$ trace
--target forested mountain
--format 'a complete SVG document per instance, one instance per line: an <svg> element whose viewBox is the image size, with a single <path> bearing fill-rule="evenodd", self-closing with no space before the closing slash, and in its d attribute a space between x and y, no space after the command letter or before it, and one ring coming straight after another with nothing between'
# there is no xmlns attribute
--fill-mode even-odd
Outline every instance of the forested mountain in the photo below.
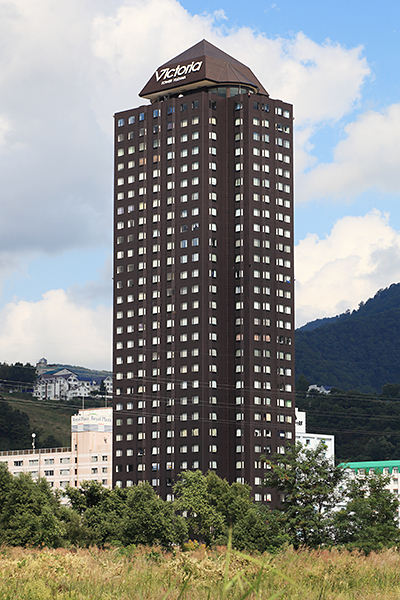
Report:
<svg viewBox="0 0 400 600"><path fill-rule="evenodd" d="M343 314L332 317L327 317L319 319L317 319L306 324L299 328L298 329L297 331L311 331L318 328L337 321L338 320L346 317L348 313L343 313Z"/></svg>
<svg viewBox="0 0 400 600"><path fill-rule="evenodd" d="M347 312L332 319L323 319L309 324L296 332L296 378L303 374L310 383L333 386L345 390L355 389L367 393L380 392L383 385L389 383L400 383L400 284L393 284L388 289L379 290L375 296L359 306L358 310Z"/></svg>

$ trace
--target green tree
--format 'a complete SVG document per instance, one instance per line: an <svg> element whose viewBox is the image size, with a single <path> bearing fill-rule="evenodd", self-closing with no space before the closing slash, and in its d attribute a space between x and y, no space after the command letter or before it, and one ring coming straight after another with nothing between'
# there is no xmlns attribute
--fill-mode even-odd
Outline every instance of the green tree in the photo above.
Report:
<svg viewBox="0 0 400 600"><path fill-rule="evenodd" d="M219 478L214 471L209 471L205 476L208 501L212 507L216 509L218 513L222 515L226 526L227 533L229 526L233 525L243 518L254 504L251 494L251 489L249 485L235 482L230 485L226 479Z"/></svg>
<svg viewBox="0 0 400 600"><path fill-rule="evenodd" d="M49 434L43 441L39 439L39 442L36 437L36 447L39 448L54 448L61 447L62 445L61 441L59 439L55 438L53 434Z"/></svg>
<svg viewBox="0 0 400 600"><path fill-rule="evenodd" d="M168 547L174 543L182 543L187 536L187 526L184 518L175 514L172 503L166 502L157 496L153 488L147 482L142 485L133 486L127 490L126 502L120 526L119 540L125 545L132 544L140 544L149 545L158 544L164 547Z"/></svg>
<svg viewBox="0 0 400 600"><path fill-rule="evenodd" d="M391 477L378 474L370 474L364 477L348 481L346 492L347 501L346 506L334 514L333 523L334 539L336 544L344 545L349 549L359 549L367 554L372 551L378 551L384 548L395 546L400 543L400 533L398 525L398 514L399 500L386 488Z"/></svg>
<svg viewBox="0 0 400 600"><path fill-rule="evenodd" d="M102 502L103 498L108 492L109 490L99 483L94 481L83 481L81 485L77 488L69 486L65 489L65 494L68 498L73 509L80 514L82 514L89 508L96 506Z"/></svg>
<svg viewBox="0 0 400 600"><path fill-rule="evenodd" d="M6 464L0 462L0 516L3 512L3 508L7 502L11 487L13 483L13 477L9 471Z"/></svg>
<svg viewBox="0 0 400 600"><path fill-rule="evenodd" d="M285 454L274 455L271 460L265 460L267 470L264 476L263 486L276 489L282 497L282 502L280 507L281 519L285 531L294 547L306 546L314 548L329 541L329 526L332 509L336 506L339 494L339 486L344 479L345 473L343 469L334 465L332 461L325 456L326 447L320 443L316 449L310 449L297 442L295 445L288 447Z"/></svg>
<svg viewBox="0 0 400 600"><path fill-rule="evenodd" d="M399 396L400 388L400 384L393 383L389 383L382 386L382 396L390 397L394 397L395 398Z"/></svg>
<svg viewBox="0 0 400 600"><path fill-rule="evenodd" d="M68 498L71 506L71 513L66 513L65 518L69 539L73 543L82 546L96 545L101 546L107 543L119 540L121 522L126 503L126 491L118 488L111 490L94 481L84 481L79 488L67 487L65 494Z"/></svg>
<svg viewBox="0 0 400 600"><path fill-rule="evenodd" d="M5 495L0 515L0 543L16 546L32 545L37 546L57 547L63 545L66 531L64 524L61 520L59 499L52 491L47 481L41 478L37 481L32 480L30 475L22 473L6 483L8 488Z"/></svg>
<svg viewBox="0 0 400 600"><path fill-rule="evenodd" d="M271 510L267 507L262 505L253 505L242 518L233 526L233 545L240 550L251 552L274 552L285 544L289 542L289 536L285 531L285 525L282 521L282 516L280 512L276 510Z"/></svg>
<svg viewBox="0 0 400 600"><path fill-rule="evenodd" d="M226 526L224 516L217 507L216 499L217 493L210 494L207 477L200 471L187 471L179 475L179 480L176 484L174 490L176 500L174 502L176 510L186 514L186 520L190 538L204 540L207 545L220 541L226 541ZM214 479L212 488L217 486L217 482Z"/></svg>
<svg viewBox="0 0 400 600"><path fill-rule="evenodd" d="M82 517L82 529L86 541L85 545L94 545L103 546L107 543L116 542L122 543L121 539L121 528L123 520L127 507L128 490L124 489L116 488L112 490L106 488L101 495L99 502L93 504L86 509Z"/></svg>
<svg viewBox="0 0 400 600"><path fill-rule="evenodd" d="M305 374L301 374L297 380L296 383L296 392L305 393L307 393L310 383L306 379L304 375Z"/></svg>

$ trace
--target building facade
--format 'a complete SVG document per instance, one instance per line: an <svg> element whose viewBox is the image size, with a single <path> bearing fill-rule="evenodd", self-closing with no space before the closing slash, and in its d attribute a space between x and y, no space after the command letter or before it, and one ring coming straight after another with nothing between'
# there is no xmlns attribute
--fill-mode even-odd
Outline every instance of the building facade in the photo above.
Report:
<svg viewBox="0 0 400 600"><path fill-rule="evenodd" d="M10 472L15 475L22 473L29 473L35 479L42 477L46 478L52 488L79 487L83 481L95 481L107 487L111 487L112 481L112 408L96 408L81 410L78 414L71 416L71 446L67 447L5 451L0 452L0 462L6 463Z"/></svg>
<svg viewBox="0 0 400 600"><path fill-rule="evenodd" d="M315 450L321 442L326 446L325 456L334 462L335 458L335 436L333 435L318 433L311 433L307 432L306 421L306 411L301 411L295 408L295 440L310 449Z"/></svg>
<svg viewBox="0 0 400 600"><path fill-rule="evenodd" d="M369 475L380 474L389 477L386 489L396 496L398 496L400 487L399 482L400 460L388 460L384 461L373 461L341 463L339 466L345 469L350 479L364 478ZM338 507L338 508L342 508L345 506L345 502ZM400 524L400 504L399 506L399 522Z"/></svg>
<svg viewBox="0 0 400 600"><path fill-rule="evenodd" d="M188 469L214 470L229 481L250 482L258 500L271 500L270 491L259 489L263 472L260 454L283 453L287 442L294 442L294 314L293 281L293 164L292 105L271 98L249 68L204 40L157 69L140 94L151 103L115 114L114 374L114 485L126 487L147 479L165 499L172 499L177 474Z"/></svg>

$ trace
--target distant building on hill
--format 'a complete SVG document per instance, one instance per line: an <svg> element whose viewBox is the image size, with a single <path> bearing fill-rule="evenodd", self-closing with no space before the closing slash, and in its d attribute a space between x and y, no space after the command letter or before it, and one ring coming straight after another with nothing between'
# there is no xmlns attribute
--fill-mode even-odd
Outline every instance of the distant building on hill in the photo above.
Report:
<svg viewBox="0 0 400 600"><path fill-rule="evenodd" d="M300 410L295 407L295 437L296 441L311 449L315 449L322 441L327 447L326 456L334 461L335 455L335 436L319 433L308 433L306 430L306 412Z"/></svg>
<svg viewBox="0 0 400 600"><path fill-rule="evenodd" d="M48 366L48 362L46 358L41 358L36 364L36 371L38 376L40 376L44 373L49 370L51 370L51 367Z"/></svg>
<svg viewBox="0 0 400 600"><path fill-rule="evenodd" d="M86 377L78 375L71 370L66 368L63 368L44 372L39 376L32 395L39 400L63 400L67 401L75 399L82 399L90 396L92 392L100 392L101 383L104 382L104 393L111 398L112 392L112 377L108 376L104 378L99 376Z"/></svg>
<svg viewBox="0 0 400 600"><path fill-rule="evenodd" d="M313 392L317 392L323 394L329 394L331 389L332 389L332 386L323 385L319 386L315 384L311 384L308 389L308 393Z"/></svg>
<svg viewBox="0 0 400 600"><path fill-rule="evenodd" d="M0 462L6 463L10 472L15 475L22 473L29 473L35 479L42 477L46 478L52 488L79 487L83 481L95 481L107 487L111 487L112 481L112 408L83 409L71 417L71 446L67 447L5 451L0 452Z"/></svg>

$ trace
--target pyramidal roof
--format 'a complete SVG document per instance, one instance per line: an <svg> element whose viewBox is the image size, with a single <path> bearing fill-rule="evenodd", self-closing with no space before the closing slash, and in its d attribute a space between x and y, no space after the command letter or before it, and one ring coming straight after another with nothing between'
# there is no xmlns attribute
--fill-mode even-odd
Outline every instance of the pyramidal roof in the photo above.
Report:
<svg viewBox="0 0 400 600"><path fill-rule="evenodd" d="M203 87L221 86L228 85L235 86L242 85L252 88L255 92L267 95L268 93L254 74L248 67L210 43L203 39L192 47L160 66L155 72L140 93L139 96L153 100L164 94L169 94L173 89L175 93L182 93L188 90Z"/></svg>

